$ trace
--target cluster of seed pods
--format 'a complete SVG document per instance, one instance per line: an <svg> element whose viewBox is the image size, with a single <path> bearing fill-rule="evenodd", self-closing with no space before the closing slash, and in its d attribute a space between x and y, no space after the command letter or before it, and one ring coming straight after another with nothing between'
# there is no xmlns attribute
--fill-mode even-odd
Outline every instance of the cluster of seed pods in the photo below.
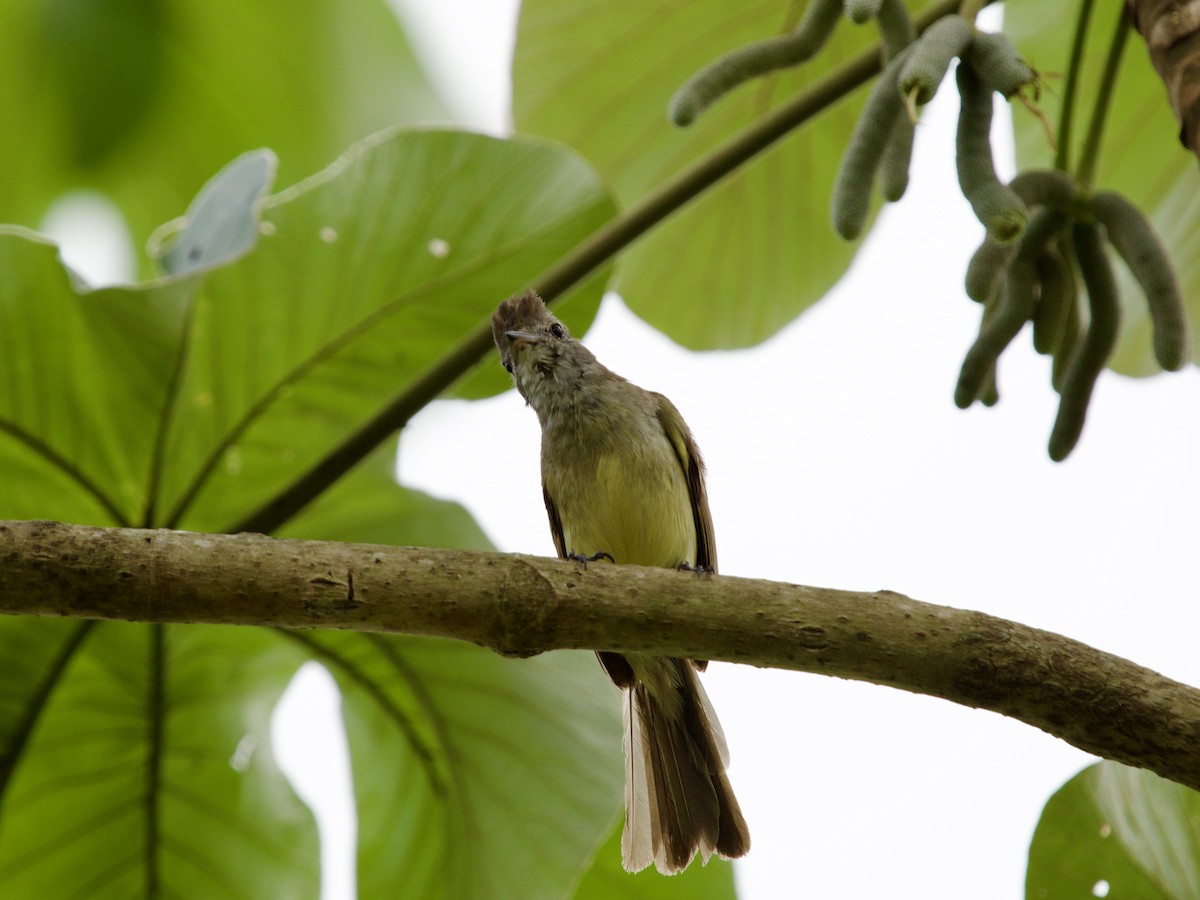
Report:
<svg viewBox="0 0 1200 900"><path fill-rule="evenodd" d="M814 0L794 33L752 44L717 59L682 85L668 109L674 123L687 126L713 101L747 79L809 59L820 50L843 15L858 23L877 22L887 61L870 94L843 155L833 189L831 216L835 230L849 241L861 235L869 215L874 185L888 202L900 199L906 191L918 108L932 100L955 58L960 110L956 139L956 166L960 189L987 233L966 269L966 293L984 306L979 336L964 357L954 401L963 409L978 401L990 406L999 400L994 374L999 356L1029 321L1036 351L1053 357L1052 382L1061 399L1049 446L1050 458L1062 461L1078 442L1095 382L1117 343L1121 306L1106 243L1122 258L1145 295L1154 332L1154 353L1161 368L1174 372L1186 365L1190 343L1183 301L1170 259L1145 216L1128 200L1114 191L1094 191L1062 171L1024 171L1006 185L996 175L990 137L995 92L1012 99L1038 79L1004 34L981 32L959 14L940 17L918 37L902 0Z"/></svg>

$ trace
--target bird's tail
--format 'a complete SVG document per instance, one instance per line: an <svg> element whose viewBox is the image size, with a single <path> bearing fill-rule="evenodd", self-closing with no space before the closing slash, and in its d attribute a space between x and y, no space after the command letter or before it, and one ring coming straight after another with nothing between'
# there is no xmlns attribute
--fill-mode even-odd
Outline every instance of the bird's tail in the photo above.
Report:
<svg viewBox="0 0 1200 900"><path fill-rule="evenodd" d="M691 661L674 658L640 658L634 666L638 676L624 692L626 784L626 818L622 839L623 864L628 871L638 871L653 862L661 873L682 872L699 851L705 864L713 853L727 858L742 857L749 849L749 833L725 771L728 754L723 732Z"/></svg>

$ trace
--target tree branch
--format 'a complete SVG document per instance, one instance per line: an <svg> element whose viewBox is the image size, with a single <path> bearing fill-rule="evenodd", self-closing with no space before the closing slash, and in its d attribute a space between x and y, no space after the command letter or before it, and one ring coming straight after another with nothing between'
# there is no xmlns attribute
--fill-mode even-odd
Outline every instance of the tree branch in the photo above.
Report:
<svg viewBox="0 0 1200 900"><path fill-rule="evenodd" d="M1024 721L1089 752L1155 772L1200 790L1200 691L1065 637L981 613L922 603L892 592L861 593L643 567L580 564L520 555L277 539L256 534L210 535L160 530L106 529L42 522L0 522L0 614L309 628L337 628L437 636L470 641L514 657L567 648L649 652L799 670L881 684L991 710Z"/></svg>
<svg viewBox="0 0 1200 900"><path fill-rule="evenodd" d="M1166 86L1169 101L1180 125L1180 140L1183 145L1200 157L1200 0L1125 0L1134 25L1145 39L1152 63Z"/></svg>

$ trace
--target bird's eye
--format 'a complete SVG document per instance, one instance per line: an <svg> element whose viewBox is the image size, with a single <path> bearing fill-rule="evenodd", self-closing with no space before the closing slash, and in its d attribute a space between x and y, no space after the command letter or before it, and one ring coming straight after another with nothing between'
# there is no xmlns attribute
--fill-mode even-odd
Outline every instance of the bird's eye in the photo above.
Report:
<svg viewBox="0 0 1200 900"><path fill-rule="evenodd" d="M556 322L551 325L550 330L551 334L556 338L563 339L566 335L565 328L559 323Z"/></svg>
<svg viewBox="0 0 1200 900"><path fill-rule="evenodd" d="M504 361L503 366L508 373L511 374L513 373L513 365L511 361Z"/></svg>

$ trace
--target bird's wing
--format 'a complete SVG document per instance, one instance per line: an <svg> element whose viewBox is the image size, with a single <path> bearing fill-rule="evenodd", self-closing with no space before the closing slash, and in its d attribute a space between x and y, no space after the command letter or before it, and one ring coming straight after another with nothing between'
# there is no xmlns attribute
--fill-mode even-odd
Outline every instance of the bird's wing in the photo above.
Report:
<svg viewBox="0 0 1200 900"><path fill-rule="evenodd" d="M714 532L704 479L704 465L697 446L691 433L679 412L665 396L654 394L657 401L657 417L676 454L684 473L688 487L696 534L697 554L695 566L717 573L717 557Z"/></svg>
<svg viewBox="0 0 1200 900"><path fill-rule="evenodd" d="M559 559L566 559L568 550L565 545L563 526L553 499L543 483L543 497L549 520L553 540Z"/></svg>

